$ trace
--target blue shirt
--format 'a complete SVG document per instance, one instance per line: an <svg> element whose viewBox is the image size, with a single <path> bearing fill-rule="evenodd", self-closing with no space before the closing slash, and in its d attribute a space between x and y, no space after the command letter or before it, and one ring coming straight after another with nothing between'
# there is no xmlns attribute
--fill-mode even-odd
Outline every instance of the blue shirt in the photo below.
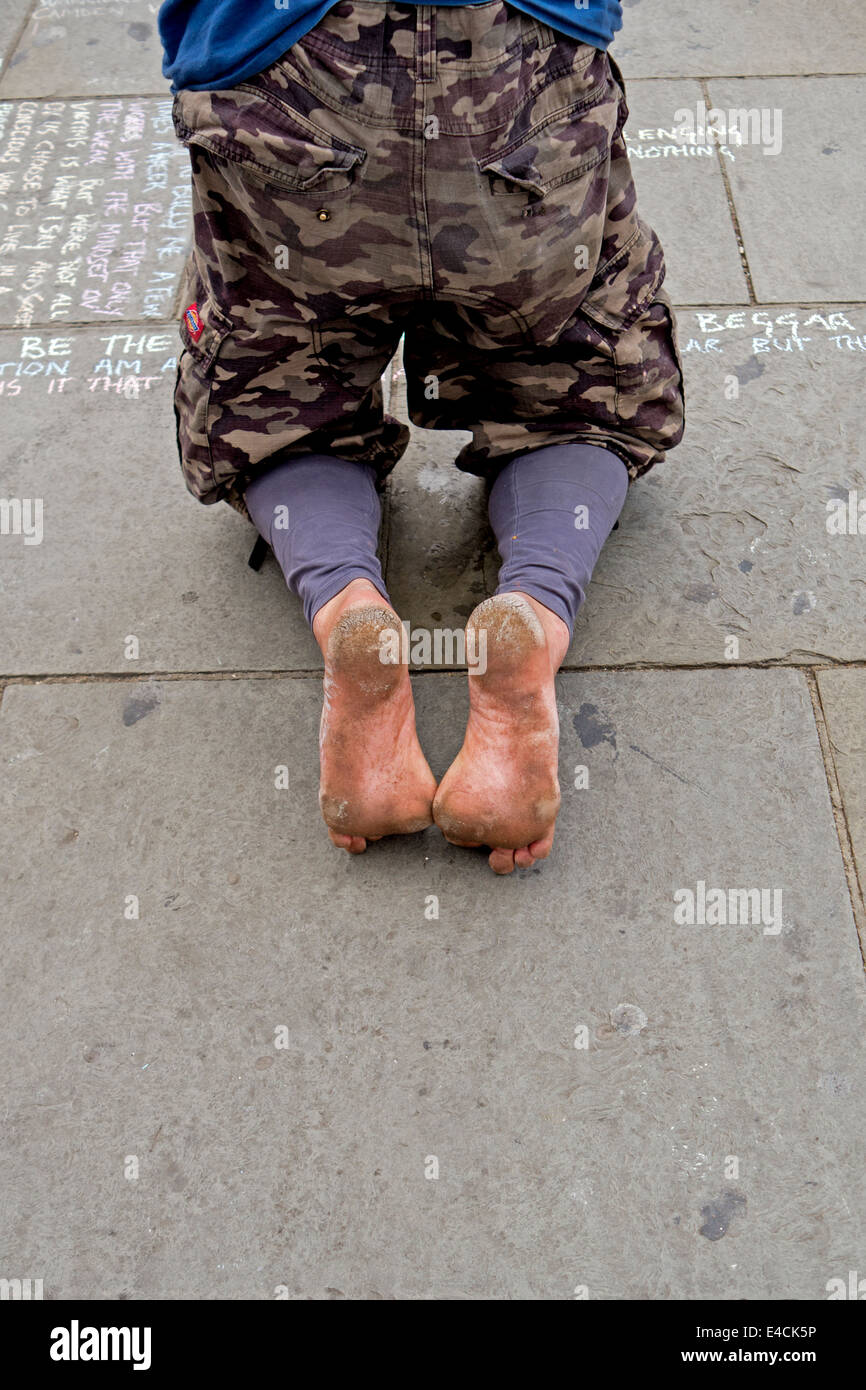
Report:
<svg viewBox="0 0 866 1390"><path fill-rule="evenodd" d="M289 47L317 24L337 0L288 0L282 9L271 3L250 4L250 0L164 0L158 15L158 27L164 50L162 73L171 80L172 93L180 89L204 90L229 88L275 63ZM575 0L513 0L514 5L552 28L597 48L606 49L622 22L621 0L586 0L585 7L579 7ZM468 0L440 0L445 4L465 4Z"/></svg>

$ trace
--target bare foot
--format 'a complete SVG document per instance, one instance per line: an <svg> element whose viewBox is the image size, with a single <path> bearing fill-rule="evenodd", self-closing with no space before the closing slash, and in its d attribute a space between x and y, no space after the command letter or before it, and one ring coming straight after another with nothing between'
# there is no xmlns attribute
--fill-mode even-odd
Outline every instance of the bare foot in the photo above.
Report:
<svg viewBox="0 0 866 1390"><path fill-rule="evenodd" d="M467 650L485 651L478 637L470 647L470 629L486 634L486 670L469 676L470 712L463 747L441 782L433 804L433 817L450 843L471 847L490 846L489 866L498 874L512 873L515 867L528 868L551 852L560 797L557 772L559 727L553 678L569 646L568 628L562 619L530 596L515 592L492 597L476 607L467 624Z"/></svg>
<svg viewBox="0 0 866 1390"><path fill-rule="evenodd" d="M363 853L369 840L419 831L432 823L431 805L437 784L417 740L414 705L407 664L389 664L381 660L380 635L387 629L400 631L399 618L369 581L354 580L315 614L313 630L325 658L324 699L320 730L320 806L333 844L354 854Z"/></svg>

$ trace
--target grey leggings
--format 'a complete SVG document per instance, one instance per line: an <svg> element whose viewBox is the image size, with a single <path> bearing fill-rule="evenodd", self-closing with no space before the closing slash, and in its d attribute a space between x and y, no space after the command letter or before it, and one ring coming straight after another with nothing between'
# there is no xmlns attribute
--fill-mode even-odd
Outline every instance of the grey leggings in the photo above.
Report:
<svg viewBox="0 0 866 1390"><path fill-rule="evenodd" d="M617 519L627 493L628 473L622 460L613 452L592 445L569 443L545 447L510 460L495 478L487 508L502 560L496 593L523 591L559 615L571 631L600 551ZM377 554L380 505L372 467L325 455L311 454L287 460L255 479L245 491L246 505L261 535L270 543L290 590L300 596L306 619L311 625L316 612L355 578L367 578L390 604Z"/></svg>

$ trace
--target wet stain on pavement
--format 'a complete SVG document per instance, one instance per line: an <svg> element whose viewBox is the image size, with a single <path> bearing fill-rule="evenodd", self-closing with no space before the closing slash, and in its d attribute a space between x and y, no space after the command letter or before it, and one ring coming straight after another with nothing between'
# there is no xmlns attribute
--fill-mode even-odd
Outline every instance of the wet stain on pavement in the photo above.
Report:
<svg viewBox="0 0 866 1390"><path fill-rule="evenodd" d="M160 698L156 690L142 695L129 696L124 706L122 718L124 726L129 727L136 723L159 706Z"/></svg>
<svg viewBox="0 0 866 1390"><path fill-rule="evenodd" d="M616 751L616 737L614 725L599 713L598 706L584 702L573 719L573 726L584 748L594 747L603 742L609 743Z"/></svg>
<svg viewBox="0 0 866 1390"><path fill-rule="evenodd" d="M700 1234L713 1241L721 1239L728 1231L733 1216L743 1211L747 1204L746 1198L734 1190L724 1194L701 1208L701 1213L704 1223L700 1228Z"/></svg>

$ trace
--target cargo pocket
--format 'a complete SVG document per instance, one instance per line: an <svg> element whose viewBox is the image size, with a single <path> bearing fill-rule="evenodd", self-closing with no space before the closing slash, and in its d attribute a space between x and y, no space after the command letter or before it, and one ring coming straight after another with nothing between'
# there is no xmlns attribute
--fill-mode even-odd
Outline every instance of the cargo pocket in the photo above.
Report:
<svg viewBox="0 0 866 1390"><path fill-rule="evenodd" d="M571 73L557 80L523 106L511 122L504 142L475 161L480 174L487 177L490 195L521 200L523 216L537 215L552 201L577 203L582 197L579 189L570 188L609 160L612 140L620 124L620 89L611 75L606 55L599 52L581 76Z"/></svg>
<svg viewBox="0 0 866 1390"><path fill-rule="evenodd" d="M656 234L640 217L634 214L631 232L624 244L604 263L597 269L581 305L580 312L601 326L615 332L620 332L629 327L660 288L665 274L664 256Z"/></svg>
<svg viewBox="0 0 866 1390"><path fill-rule="evenodd" d="M183 351L189 354L203 377L209 378L221 345L233 328L232 321L220 310L212 296L205 290L199 277L195 274L190 281L190 292L198 296L185 306L180 323L180 334L183 345Z"/></svg>
<svg viewBox="0 0 866 1390"><path fill-rule="evenodd" d="M200 297L188 300L182 314L179 330L182 346L178 360L174 402L179 459L188 490L202 502L215 502L219 496L210 439L209 418L213 376L220 349L233 327L231 320L220 310L196 273L190 277L188 293Z"/></svg>
<svg viewBox="0 0 866 1390"><path fill-rule="evenodd" d="M684 431L685 409L682 363L676 340L676 324L671 303L662 286L665 270L662 250L651 227L636 217L636 228L630 240L596 277L580 308L579 317L591 323L612 364L613 410L619 428L652 452L652 461L679 442Z"/></svg>
<svg viewBox="0 0 866 1390"><path fill-rule="evenodd" d="M595 50L584 68L553 79L547 87L527 100L494 146L475 160L476 199L481 205L471 221L477 237L471 248L479 273L470 284L481 307L495 304L498 313L504 308L523 322L525 346L542 349L555 345L590 286L603 254L612 142L619 123L620 90L611 73L606 54Z"/></svg>
<svg viewBox="0 0 866 1390"><path fill-rule="evenodd" d="M177 139L242 168L244 176L274 191L312 197L340 195L351 188L357 168L366 160L366 151L335 136L280 101L275 95L246 82L225 91L179 91L173 99L172 116Z"/></svg>

